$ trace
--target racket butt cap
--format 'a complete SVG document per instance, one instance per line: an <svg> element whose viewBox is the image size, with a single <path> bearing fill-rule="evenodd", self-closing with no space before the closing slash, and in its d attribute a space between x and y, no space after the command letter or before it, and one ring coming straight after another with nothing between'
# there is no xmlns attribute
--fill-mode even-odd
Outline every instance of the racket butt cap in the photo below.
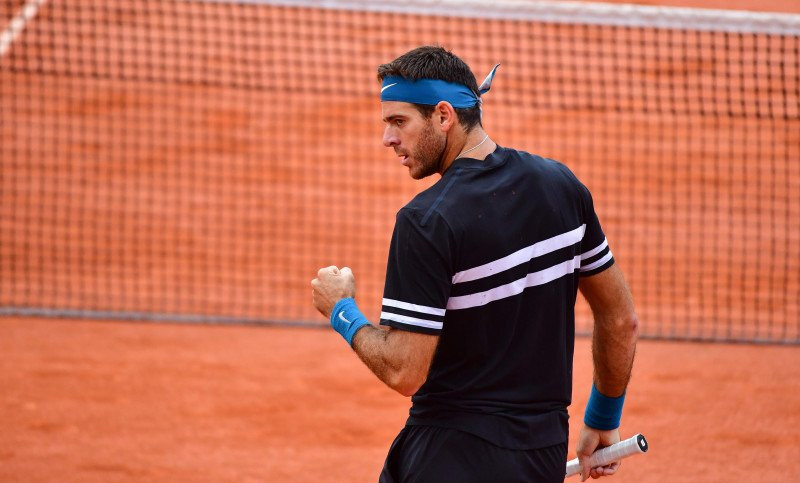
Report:
<svg viewBox="0 0 800 483"><path fill-rule="evenodd" d="M637 434L636 437L636 441L638 446L642 453L646 453L648 451L649 447L648 443L644 436L641 434Z"/></svg>

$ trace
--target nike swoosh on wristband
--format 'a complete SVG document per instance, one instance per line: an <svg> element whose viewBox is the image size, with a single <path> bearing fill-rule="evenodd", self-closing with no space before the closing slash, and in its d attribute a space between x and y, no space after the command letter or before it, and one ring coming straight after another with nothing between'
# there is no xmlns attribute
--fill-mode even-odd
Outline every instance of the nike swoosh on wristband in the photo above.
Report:
<svg viewBox="0 0 800 483"><path fill-rule="evenodd" d="M344 317L343 312L340 312L339 314L339 318L348 324L351 324L351 321L350 321Z"/></svg>
<svg viewBox="0 0 800 483"><path fill-rule="evenodd" d="M385 86L381 89L381 93L387 89L395 85L397 85L397 83L393 83Z"/></svg>

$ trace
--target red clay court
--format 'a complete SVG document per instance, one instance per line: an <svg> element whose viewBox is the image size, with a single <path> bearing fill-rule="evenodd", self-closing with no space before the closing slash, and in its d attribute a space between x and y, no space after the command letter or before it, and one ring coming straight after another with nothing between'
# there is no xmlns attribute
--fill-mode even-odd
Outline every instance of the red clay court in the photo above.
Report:
<svg viewBox="0 0 800 483"><path fill-rule="evenodd" d="M406 419L409 400L382 386L334 331L313 329L131 324L8 318L0 321L0 385L0 423L4 429L0 445L0 481L126 482L145 481L272 482L375 482L390 444ZM794 428L800 427L800 351L793 347L709 344L642 341L639 349L621 430L626 436L641 431L651 444L650 453L624 461L620 473L607 481L630 482L776 482L800 473L799 438ZM575 439L591 382L591 363L587 338L577 339L570 452L574 456Z"/></svg>

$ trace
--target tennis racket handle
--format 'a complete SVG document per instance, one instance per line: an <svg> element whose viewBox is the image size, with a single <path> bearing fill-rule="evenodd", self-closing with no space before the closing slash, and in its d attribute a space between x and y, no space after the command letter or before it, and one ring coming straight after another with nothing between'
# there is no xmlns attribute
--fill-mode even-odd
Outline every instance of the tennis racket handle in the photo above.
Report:
<svg viewBox="0 0 800 483"><path fill-rule="evenodd" d="M647 442L642 434L636 434L635 436L598 450L594 452L590 458L590 466L593 468L606 465L611 463L633 455L647 452L649 447ZM566 463L566 473L565 477L568 477L579 474L581 469L578 458L576 458Z"/></svg>

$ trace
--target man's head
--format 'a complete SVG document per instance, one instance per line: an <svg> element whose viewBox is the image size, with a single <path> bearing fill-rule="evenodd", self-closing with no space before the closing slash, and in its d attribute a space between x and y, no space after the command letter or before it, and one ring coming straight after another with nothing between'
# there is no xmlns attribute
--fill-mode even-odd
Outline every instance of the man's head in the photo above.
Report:
<svg viewBox="0 0 800 483"><path fill-rule="evenodd" d="M382 105L383 120L386 124L383 142L388 147L392 147L400 157L414 179L420 179L435 173L442 173L448 148L448 133L458 131L458 136L463 137L477 126L481 126L480 95L476 80L466 63L453 54L440 47L426 46L412 50L389 63L378 66L378 80L385 84L383 90L395 88L395 93L404 88L411 98L421 97L424 103L420 102L383 100ZM428 96L426 89L421 83L429 83L433 92L439 89L454 93L455 104L462 107L453 107L451 102Z"/></svg>
<svg viewBox="0 0 800 483"><path fill-rule="evenodd" d="M467 64L457 56L441 47L437 46L423 46L412 50L392 61L378 67L377 75L379 82L383 82L386 77L400 77L413 81L417 81L421 79L435 79L462 85L469 89L478 99L480 98L479 87L475 77ZM473 106L466 108L455 108L459 122L467 133L476 126L481 126L481 116L480 101ZM430 118L434 111L435 105L413 103L423 117Z"/></svg>

